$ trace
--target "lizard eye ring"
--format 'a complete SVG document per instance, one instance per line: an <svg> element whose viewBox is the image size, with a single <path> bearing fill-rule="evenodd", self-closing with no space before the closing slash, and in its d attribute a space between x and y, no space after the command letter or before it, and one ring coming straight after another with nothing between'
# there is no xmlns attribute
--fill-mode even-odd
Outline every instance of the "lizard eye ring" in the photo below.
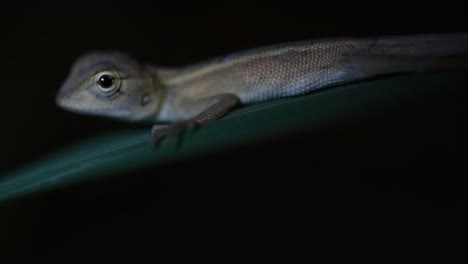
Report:
<svg viewBox="0 0 468 264"><path fill-rule="evenodd" d="M102 92L106 93L110 93L115 91L117 87L117 83L118 79L113 72L109 72L107 71L101 73L97 75L95 81L98 86Z"/></svg>

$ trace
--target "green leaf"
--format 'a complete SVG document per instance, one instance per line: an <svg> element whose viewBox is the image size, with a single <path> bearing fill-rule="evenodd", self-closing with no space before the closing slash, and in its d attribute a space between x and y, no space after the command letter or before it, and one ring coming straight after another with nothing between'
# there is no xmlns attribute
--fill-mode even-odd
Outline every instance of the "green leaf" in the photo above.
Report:
<svg viewBox="0 0 468 264"><path fill-rule="evenodd" d="M299 130L306 126L319 128L325 124L335 123L361 113L399 107L394 103L409 98L423 98L426 94L445 92L463 93L468 84L465 72L428 75L419 74L402 76L356 83L322 90L304 96L281 99L240 108L220 120L209 124L193 132L185 132L178 139L171 141L166 140L155 148L149 144L149 125L147 129L135 129L100 135L64 149L11 172L3 177L0 183L0 201L5 201L42 191L50 190L64 185L77 184L117 173L160 164L180 159L186 159L209 152L221 151L270 138L287 135L289 131Z"/></svg>

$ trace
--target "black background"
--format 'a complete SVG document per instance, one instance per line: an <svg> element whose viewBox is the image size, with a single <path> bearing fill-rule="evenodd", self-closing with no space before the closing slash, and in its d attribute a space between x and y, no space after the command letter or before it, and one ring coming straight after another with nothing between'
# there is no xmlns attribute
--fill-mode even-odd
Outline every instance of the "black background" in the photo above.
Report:
<svg viewBox="0 0 468 264"><path fill-rule="evenodd" d="M299 132L290 138L279 138L275 141L157 168L149 168L100 182L68 188L10 205L4 210L8 215L5 226L9 252L74 259L80 259L89 252L99 253L104 258L146 256L186 262L201 254L204 258L221 249L224 258L255 250L257 241L261 244L282 234L296 241L295 235L322 230L326 224L340 227L338 232L352 230L347 209L353 209L352 214L390 210L400 212L424 208L466 208L463 176L466 172L464 151L458 148L446 155L440 154L455 146L433 136L442 133L449 139L452 133L462 134L466 132L459 116L449 132L436 125L436 133L412 123L412 106L386 116L372 116L367 120L336 125L320 135ZM135 125L100 118L76 115L62 111L54 105L54 96L75 58L83 52L99 49L125 51L143 60L162 65L173 66L183 65L230 52L279 42L331 36L366 36L370 35L467 31L468 23L462 5L447 2L431 3L381 2L367 3L311 2L307 4L288 1L279 3L245 2L190 3L153 1L144 3L94 2L57 3L51 6L25 4L13 11L2 9L2 89L1 120L2 158L0 162L0 173L34 160L44 154L96 134ZM422 139L418 146L429 151L420 157L409 157L407 146L413 143L403 134L394 133L399 126L408 126L408 130L436 143L427 147ZM222 246L227 241L239 241L249 249L236 251ZM354 151L348 152L350 158L332 159L334 152L343 150L352 145ZM378 138L385 138L387 143L380 150L371 144ZM427 102L433 114L440 113L432 107L448 108L441 103ZM355 166L360 157L369 159L369 166ZM291 155L318 149L326 154ZM319 167L311 166L311 157L323 161ZM344 214L332 221L327 216L329 212ZM358 145L350 135L360 135L363 145ZM321 136L321 144L313 143L314 136ZM370 150L383 159L373 159ZM346 219L346 229L340 219Z"/></svg>

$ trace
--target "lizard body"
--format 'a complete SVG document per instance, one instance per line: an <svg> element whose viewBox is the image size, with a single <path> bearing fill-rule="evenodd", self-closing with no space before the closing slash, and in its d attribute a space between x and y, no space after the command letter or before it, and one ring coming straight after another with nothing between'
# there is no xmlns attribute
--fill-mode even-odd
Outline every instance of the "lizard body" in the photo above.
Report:
<svg viewBox="0 0 468 264"><path fill-rule="evenodd" d="M384 74L411 72L444 70L468 66L466 58L468 54L468 33L452 33L450 34L426 34L402 36L388 36L365 38L334 38L279 44L218 57L207 61L177 69L166 69L156 66L140 63L126 54L118 52L95 52L86 54L78 58L57 95L57 104L66 109L80 113L106 116L131 121L173 122L177 124L155 125L152 130L153 139L157 141L160 137L194 126L206 123L219 118L240 104L248 104L309 93L315 90L341 84L362 80Z"/></svg>

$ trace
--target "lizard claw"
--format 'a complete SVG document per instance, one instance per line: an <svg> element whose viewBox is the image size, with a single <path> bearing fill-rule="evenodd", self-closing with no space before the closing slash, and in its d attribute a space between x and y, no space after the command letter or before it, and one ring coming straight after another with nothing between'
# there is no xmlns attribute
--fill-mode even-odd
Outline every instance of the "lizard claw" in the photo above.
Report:
<svg viewBox="0 0 468 264"><path fill-rule="evenodd" d="M160 139L167 135L167 129L168 125L154 125L151 130L151 144L155 145L156 144L158 143Z"/></svg>
<svg viewBox="0 0 468 264"><path fill-rule="evenodd" d="M186 130L191 131L195 130L199 125L198 123L192 120L188 120L190 121L186 121L175 124L163 125L154 125L151 130L151 143L154 145L158 143L163 137L167 137L171 140L174 140L173 139L177 134Z"/></svg>

